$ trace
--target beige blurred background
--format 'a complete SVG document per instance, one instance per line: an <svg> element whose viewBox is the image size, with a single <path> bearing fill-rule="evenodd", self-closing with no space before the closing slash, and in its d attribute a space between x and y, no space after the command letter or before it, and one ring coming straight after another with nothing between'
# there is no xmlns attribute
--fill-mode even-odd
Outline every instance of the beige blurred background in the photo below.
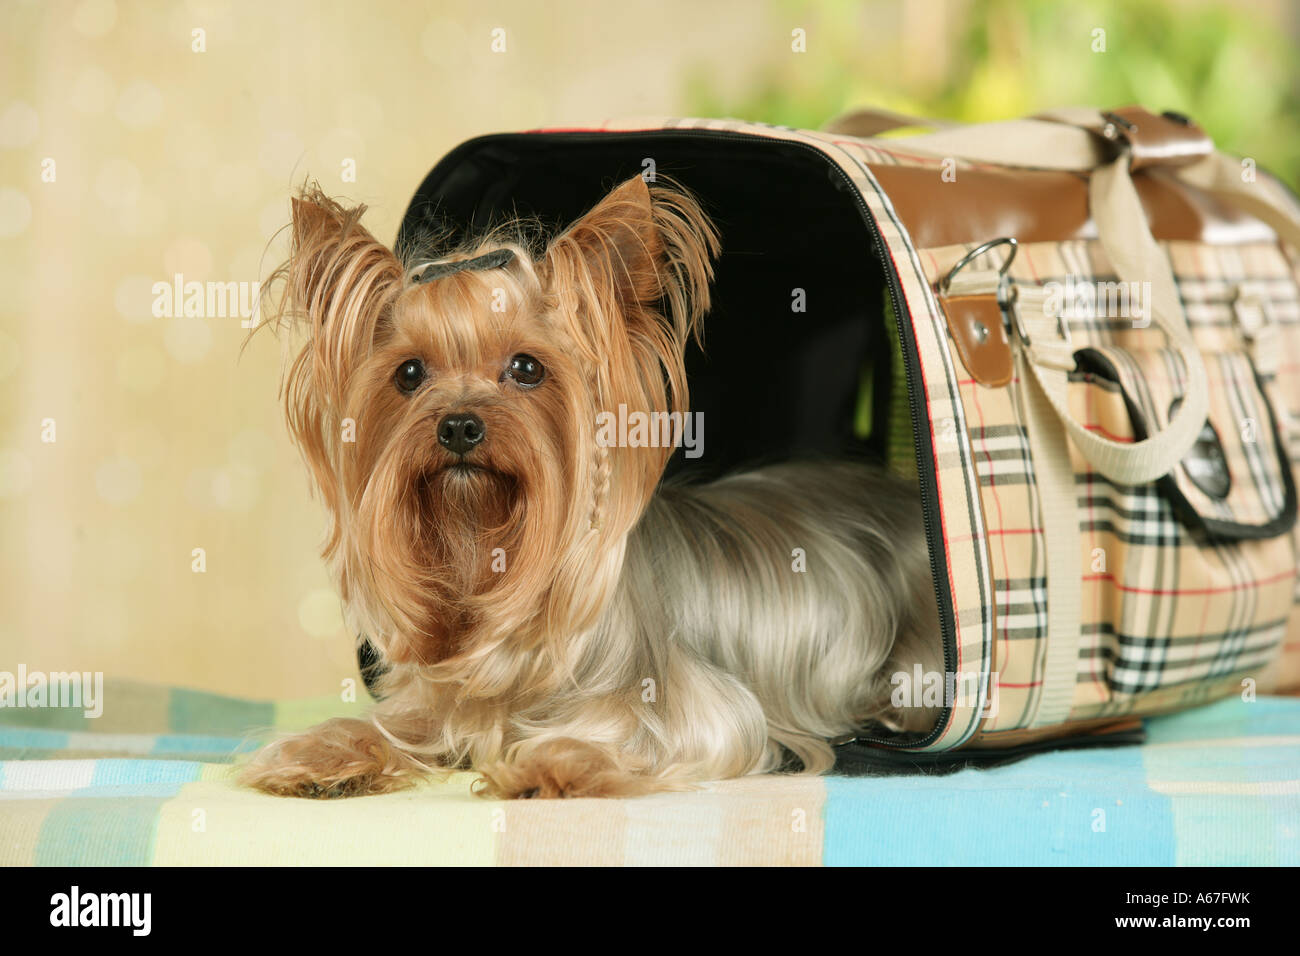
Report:
<svg viewBox="0 0 1300 956"><path fill-rule="evenodd" d="M82 670L255 697L326 695L356 673L352 645L317 554L322 520L283 428L276 396L280 362L277 342L259 335L244 352L240 317L155 316L155 282L254 283L279 263L290 189L310 174L328 190L370 204L369 228L390 240L415 186L438 158L471 135L632 115L730 115L791 125L818 125L840 110L867 103L965 119L997 118L1070 103L1178 108L1200 119L1220 141L1295 182L1300 168L1294 11L1287 3L1106 3L1063 6L1039 2L794 3L669 0L633 5L587 2L432 3L3 2L0 9L0 669ZM807 53L790 49L793 29L807 31ZM493 51L495 29L504 30L505 51ZM1105 30L1106 50L1096 51L1095 30Z"/></svg>

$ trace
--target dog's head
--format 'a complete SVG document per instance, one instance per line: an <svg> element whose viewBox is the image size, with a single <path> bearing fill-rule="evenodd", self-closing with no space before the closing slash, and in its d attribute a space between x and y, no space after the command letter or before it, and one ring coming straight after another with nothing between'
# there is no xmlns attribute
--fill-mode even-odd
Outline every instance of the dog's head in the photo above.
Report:
<svg viewBox="0 0 1300 956"><path fill-rule="evenodd" d="M653 493L672 448L612 448L597 435L600 413L687 411L684 349L707 307L717 235L697 203L682 190L633 178L620 186L535 256L523 245L493 238L441 260L403 263L359 224L364 207L346 208L308 187L293 204L292 254L284 269L282 312L307 329L308 340L292 364L285 385L287 418L332 520L324 553L333 561L354 625L364 628L389 661L436 662L515 635L540 637L591 627L618 579L625 538Z"/></svg>

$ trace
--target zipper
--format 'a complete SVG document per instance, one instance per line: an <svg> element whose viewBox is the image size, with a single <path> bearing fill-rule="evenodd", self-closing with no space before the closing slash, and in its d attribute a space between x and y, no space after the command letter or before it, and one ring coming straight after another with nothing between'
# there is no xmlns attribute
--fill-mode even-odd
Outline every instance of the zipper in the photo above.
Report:
<svg viewBox="0 0 1300 956"><path fill-rule="evenodd" d="M752 142L762 140L808 152L823 162L852 197L872 239L872 248L882 268L899 335L909 399L924 524L936 596L946 675L954 672L956 649L953 601L947 573L946 554L937 533L937 516L940 507L930 419L919 396L920 358L909 315L901 307L903 301L901 284L878 226L859 190L845 171L818 148L807 143L723 130L681 129L660 129L656 130L497 133L474 138L459 145L438 162L417 188L417 197L434 184L443 168L450 168L458 156L487 142L526 137L553 137L561 140L598 142L613 138L632 139L713 138ZM952 707L944 704L934 729L919 739L902 742L895 739L857 734L847 739L837 738L834 745L875 744L874 753L907 756L912 749L926 746L939 737L950 716ZM405 225L405 216L397 239L400 244Z"/></svg>
<svg viewBox="0 0 1300 956"><path fill-rule="evenodd" d="M912 428L922 502L922 514L936 596L945 670L945 675L954 673L956 651L954 610L947 572L946 553L938 534L936 516L940 507L930 419L919 397L920 357L908 312L902 309L901 283L889 255L878 226L859 190L839 166L827 160L853 196L862 218L872 235L873 247L882 267L900 341L912 420ZM851 742L882 744L898 750L924 746L936 740L951 715L951 707L945 703L933 730L920 740L904 745L886 738L858 735ZM826 159L819 149L806 147Z"/></svg>

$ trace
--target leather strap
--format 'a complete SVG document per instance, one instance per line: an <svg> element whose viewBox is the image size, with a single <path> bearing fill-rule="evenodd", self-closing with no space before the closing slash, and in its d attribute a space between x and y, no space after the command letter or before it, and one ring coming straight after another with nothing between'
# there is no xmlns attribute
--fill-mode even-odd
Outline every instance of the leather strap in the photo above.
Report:
<svg viewBox="0 0 1300 956"><path fill-rule="evenodd" d="M1154 114L1139 106L1128 106L1105 112L1093 110L1058 110L1041 114L1045 120L1068 123L1088 130L1115 144L1117 148L1128 152L1131 172L1155 166L1178 168L1197 162L1213 154L1213 143L1203 129L1188 118L1174 113Z"/></svg>
<svg viewBox="0 0 1300 956"><path fill-rule="evenodd" d="M945 315L947 326L958 352L960 360L975 381L986 387L997 388L1009 384L1012 379L1014 367L1011 345L1008 338L995 288L986 295L938 295L937 300Z"/></svg>

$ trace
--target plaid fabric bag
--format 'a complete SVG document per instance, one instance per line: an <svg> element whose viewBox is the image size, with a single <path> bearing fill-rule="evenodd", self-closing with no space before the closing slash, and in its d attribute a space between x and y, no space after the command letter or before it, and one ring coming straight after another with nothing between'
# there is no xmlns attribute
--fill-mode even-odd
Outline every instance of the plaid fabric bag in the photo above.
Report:
<svg viewBox="0 0 1300 956"><path fill-rule="evenodd" d="M1065 110L1030 119L961 128L874 111L855 113L818 132L714 120L634 120L593 128L499 134L470 140L445 157L421 184L403 222L399 250L430 231L446 237L522 213L550 225L572 220L622 177L670 174L702 198L724 237L705 353L688 356L693 408L703 411L710 443L700 462L716 471L758 458L872 449L885 459L905 427L929 535L946 671L930 689L941 695L944 715L927 735L860 737L865 745L915 753L1032 747L1056 736L1130 728L1137 716L1186 707L1227 695L1300 687L1300 591L1297 587L1296 468L1300 458L1300 209L1291 193L1249 160L1220 155L1195 122L1134 107L1113 111ZM920 136L880 136L904 125L939 127Z"/></svg>

